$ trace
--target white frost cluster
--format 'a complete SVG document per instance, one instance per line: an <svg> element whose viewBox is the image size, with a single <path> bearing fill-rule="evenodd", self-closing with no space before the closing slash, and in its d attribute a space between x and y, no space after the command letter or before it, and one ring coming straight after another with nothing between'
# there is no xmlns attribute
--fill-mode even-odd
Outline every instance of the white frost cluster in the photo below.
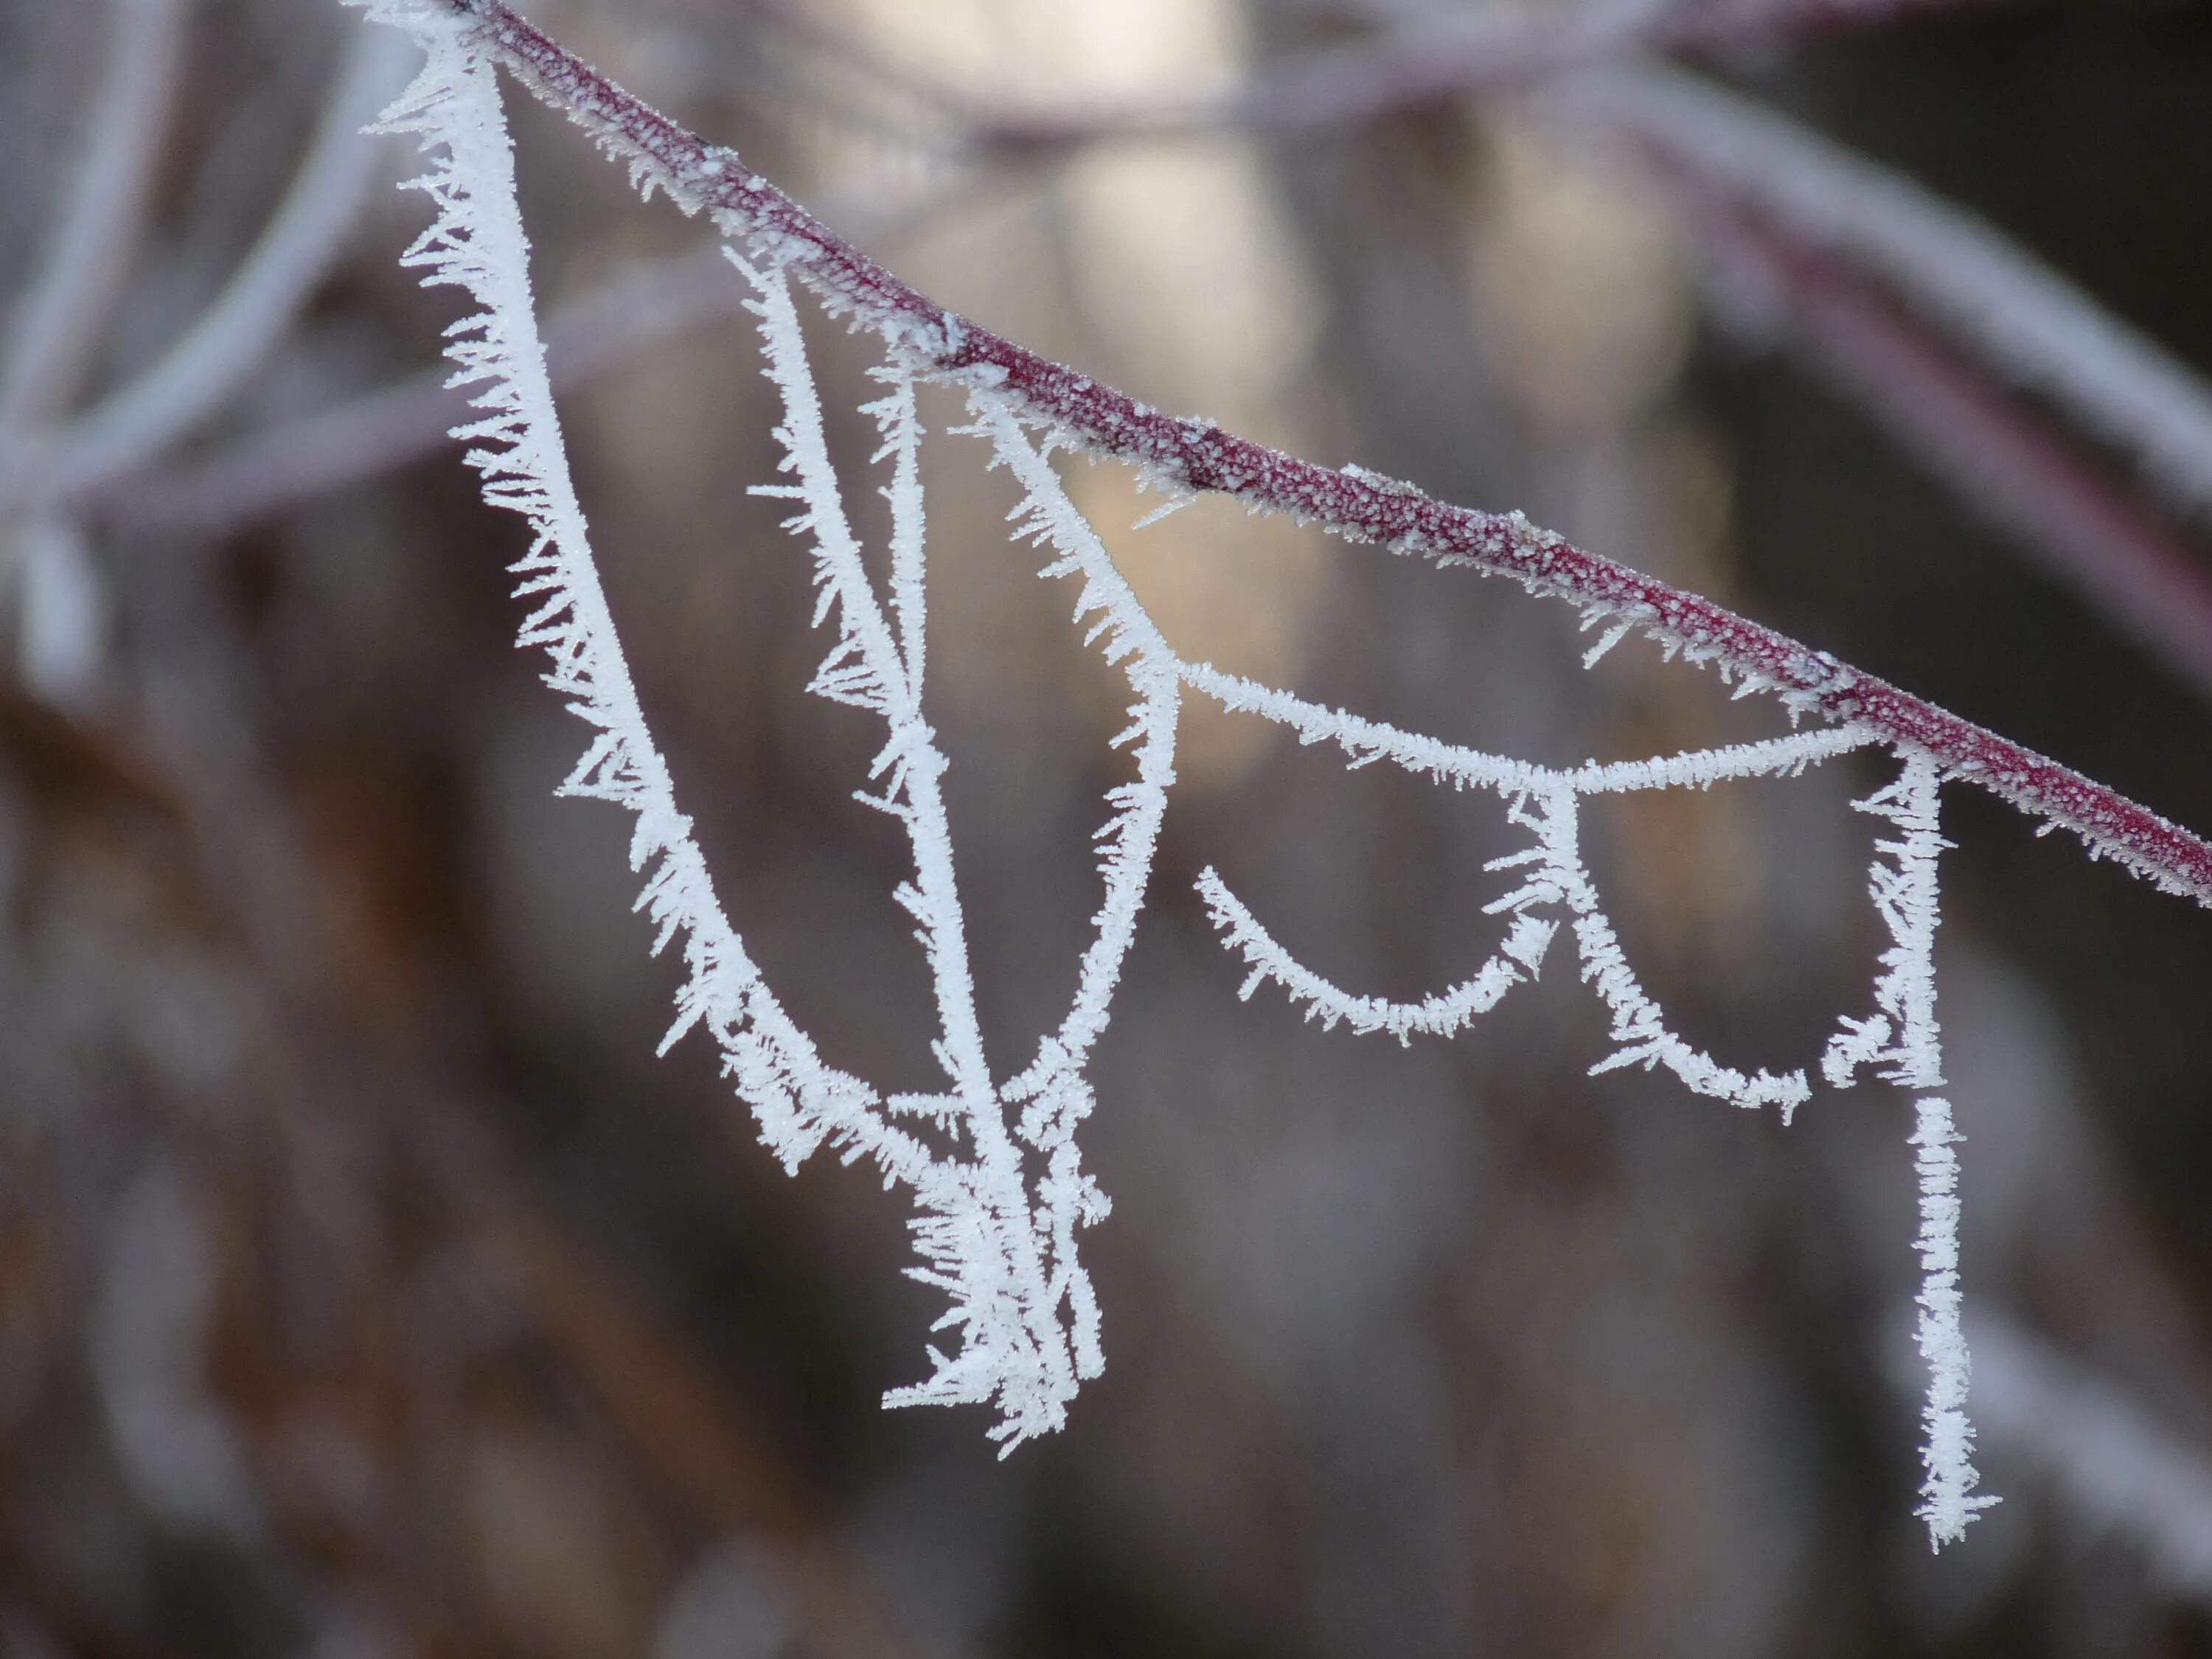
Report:
<svg viewBox="0 0 2212 1659"><path fill-rule="evenodd" d="M924 628L922 503L916 459L920 434L911 380L893 369L875 411L892 465L892 624L877 599L842 504L793 307L780 274L750 268L770 376L784 396L785 494L800 504L793 526L813 538L824 619L834 611L839 634L812 689L882 715L889 732L873 768L880 793L861 796L908 830L916 874L897 896L915 917L937 994L943 1093L890 1098L825 1063L763 980L725 914L644 718L593 562L543 362L508 138L491 64L474 49L457 14L409 0L377 0L372 15L407 29L428 52L426 67L382 125L421 137L432 169L411 184L433 199L435 222L404 258L431 283L463 287L482 309L448 331L455 385L474 387L483 418L461 429L489 501L523 514L534 539L514 570L536 606L520 635L551 657L548 681L596 734L562 793L615 802L635 814L631 862L646 878L640 906L658 927L657 950L681 939L687 972L668 1042L704 1024L770 1149L791 1169L826 1143L914 1192L920 1278L946 1291L953 1306L939 1324L960 1338L923 1382L889 1395L890 1403L994 1403L1005 1447L1060 1425L1079 1381L1101 1368L1096 1304L1074 1252L1074 1229L1105 1214L1106 1202L1079 1164L1072 1136L1091 1103L1081 1071L1133 928L1170 774L1176 693L1172 675L1133 668L1148 692L1139 782L1127 790L1108 853L1109 897L1074 1012L1028 1072L997 1088L983 1058L940 784L945 763L921 712ZM1009 461L1034 462L1033 452L1012 433ZM1105 603L1134 611L1124 588Z"/></svg>
<svg viewBox="0 0 2212 1659"><path fill-rule="evenodd" d="M1507 799L1510 821L1534 833L1534 845L1486 866L1524 871L1522 885L1487 908L1514 917L1500 949L1470 981L1416 1004L1397 1004L1345 992L1299 963L1272 938L1210 866L1199 881L1214 921L1252 969L1242 994L1272 979L1329 1027L1341 1021L1360 1032L1387 1031L1404 1042L1413 1034L1450 1036L1497 1004L1514 985L1535 976L1557 927L1565 921L1577 939L1583 980L1592 985L1611 1016L1613 1051L1591 1067L1594 1075L1632 1066L1666 1068L1692 1091L1752 1109L1775 1105L1785 1121L1811 1093L1804 1072L1748 1076L1720 1064L1674 1034L1630 967L1579 854L1580 800L1586 795L1709 785L1723 780L1797 774L1811 765L1875 741L1872 732L1850 726L1648 760L1559 769L1468 749L1328 708L1198 664L1183 666L1184 681L1233 711L1250 713L1291 728L1305 743L1334 742L1359 767L1382 760L1458 787L1485 787Z"/></svg>
<svg viewBox="0 0 2212 1659"><path fill-rule="evenodd" d="M514 568L535 607L520 635L551 658L547 680L595 733L562 793L615 802L635 815L632 854L659 950L680 939L686 970L668 1043L703 1025L769 1147L791 1170L824 1144L912 1193L919 1279L945 1291L957 1344L887 1404L994 1404L1003 1449L1060 1425L1079 1385L1103 1367L1098 1310L1074 1238L1109 1206L1081 1166L1074 1134L1095 1103L1085 1073L1135 932L1168 804L1182 696L1191 692L1340 748L1352 768L1385 761L1441 783L1494 793L1529 844L1490 865L1519 884L1487 908L1506 920L1498 950L1466 982L1407 1004L1347 992L1297 961L1209 867L1198 888L1226 944L1249 964L1243 996L1273 981L1322 1024L1396 1037L1452 1036L1539 971L1562 926L1610 1020L1611 1050L1590 1069L1664 1068L1692 1092L1790 1117L1811 1093L1805 1071L1745 1074L1677 1036L1632 969L1578 849L1584 798L1785 775L1883 740L1853 725L1668 757L1557 769L1474 750L1360 718L1181 658L1161 635L1062 486L1052 457L1071 440L1034 425L985 375L964 377L970 425L1023 490L1012 533L1048 550L1044 575L1076 582L1075 618L1127 680L1133 780L1109 791L1099 852L1103 892L1070 1008L1025 1067L1000 1080L984 1052L942 782L947 763L925 714L927 546L915 382L925 372L893 320L855 319L884 336L875 420L890 512L887 603L870 574L829 453L818 391L778 249L729 254L753 289L768 376L781 397L781 480L758 490L793 504L787 526L811 546L819 596L815 622L836 632L811 690L882 719L885 735L859 799L901 824L915 867L895 896L914 918L939 1012L939 1091L889 1096L825 1063L765 983L725 914L644 718L594 565L544 369L507 135L492 67L462 15L434 0L364 0L373 16L406 30L428 52L427 66L382 125L417 135L433 161L415 187L432 198L435 222L404 258L429 283L463 287L480 309L449 331L448 353L483 418L460 429L489 501L524 515L533 543ZM1891 937L1869 1017L1844 1019L1820 1069L1839 1088L1864 1064L1917 1096L1921 1348L1930 1366L1923 1514L1937 1544L1956 1537L1989 1498L1975 1496L1958 1285L1957 1135L1943 1099L1933 979L1939 769L1927 755L1902 750L1900 778L1860 805L1897 823L1901 839L1879 842L1869 879ZM1593 660L1633 624L1615 618Z"/></svg>

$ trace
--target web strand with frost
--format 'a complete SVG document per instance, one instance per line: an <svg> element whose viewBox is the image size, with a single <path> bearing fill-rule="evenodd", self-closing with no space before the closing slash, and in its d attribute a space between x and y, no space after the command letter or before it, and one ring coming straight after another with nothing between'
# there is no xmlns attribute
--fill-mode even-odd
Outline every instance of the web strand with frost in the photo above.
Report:
<svg viewBox="0 0 2212 1659"><path fill-rule="evenodd" d="M1940 1546L1996 1499L1976 1492L1959 1276L1959 1133L1944 1097L1934 975L1941 786L1953 776L1984 784L2166 886L2202 897L2203 842L2032 755L2002 778L1972 756L2027 754L1827 659L1762 672L1769 636L1739 620L1747 656L1730 656L1710 617L1680 626L1582 554L1591 573L1524 580L1577 602L1602 634L1588 662L1635 630L1735 675L1738 696L1764 690L1832 723L1764 741L1627 762L1550 768L1408 732L1182 658L1161 634L1062 485L1054 457L1068 451L1146 463L1145 442L1056 416L1049 398L988 358L963 357L964 326L845 250L850 271L824 275L819 228L750 174L738 186L769 204L750 219L725 201L712 212L752 294L768 375L781 399L781 480L760 489L793 505L787 526L809 546L830 649L809 690L880 718L885 734L858 799L900 823L915 866L894 896L913 918L934 993L940 1090L888 1096L824 1061L762 978L724 911L644 719L594 566L544 365L495 63L505 59L689 209L707 206L736 158L701 146L688 161L623 127L651 116L489 0L368 0L372 15L413 34L428 63L385 124L422 139L435 222L404 257L431 283L463 287L481 310L450 331L449 354L483 417L461 429L490 503L522 514L533 533L517 589L536 603L520 636L551 657L547 679L594 733L562 792L619 804L635 816L632 854L659 950L680 940L686 970L668 1042L703 1025L769 1147L790 1170L825 1146L911 1193L917 1278L945 1293L951 1352L932 1346L930 1374L886 1403L993 1404L1003 1449L1061 1425L1079 1385L1103 1368L1098 1310L1075 1238L1108 1205L1081 1165L1075 1133L1095 1104L1087 1075L1143 906L1172 782L1182 699L1192 694L1338 749L1350 768L1385 762L1441 784L1491 793L1528 843L1488 866L1500 877L1498 945L1471 978L1409 1003L1347 991L1297 959L1210 866L1197 884L1225 945L1246 963L1245 998L1271 981L1323 1024L1397 1038L1453 1037L1540 972L1563 927L1609 1023L1610 1049L1589 1068L1664 1070L1692 1092L1790 1119L1812 1094L1808 1070L1742 1072L1688 1043L1636 976L1578 848L1586 798L1786 776L1868 747L1892 752L1899 775L1857 805L1897 829L1875 846L1869 891L1888 936L1869 1014L1841 1016L1816 1069L1839 1089L1865 1066L1913 1097L1920 1217L1918 1345L1928 1366L1921 1515ZM971 435L1021 489L1012 532L1048 555L1041 574L1074 582L1073 618L1128 683L1131 780L1109 791L1099 842L1103 892L1067 1013L1024 1068L1000 1078L984 1053L943 782L947 761L926 717L927 546L916 386L929 380L966 393ZM882 344L873 419L890 514L887 594L878 594L836 477L789 278L795 275ZM1355 469L1328 477L1389 501L1426 499ZM1179 505L1204 481L1157 463L1145 475ZM1521 524L1513 544L1562 562L1573 550ZM1680 616L1705 603L1651 586ZM1236 490L1250 506L1280 507L1260 490Z"/></svg>

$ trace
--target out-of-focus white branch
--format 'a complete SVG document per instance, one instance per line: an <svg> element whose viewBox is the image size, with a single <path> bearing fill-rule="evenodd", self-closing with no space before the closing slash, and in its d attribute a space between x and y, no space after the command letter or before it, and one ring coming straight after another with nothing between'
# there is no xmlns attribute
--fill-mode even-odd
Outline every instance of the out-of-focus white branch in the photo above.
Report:
<svg viewBox="0 0 2212 1659"><path fill-rule="evenodd" d="M982 107L973 96L883 61L866 47L818 27L809 30L816 44L907 100L959 122L972 142L985 146L1045 146L1188 136L1218 131L1301 132L1352 125L1473 93L1528 85L1581 67L1621 60L1642 51L1718 52L1837 28L1872 27L1911 14L1994 5L2004 0L1576 0L1532 8L1457 3L1453 0L1351 0L1335 9L1382 26L1367 37L1284 57L1264 65L1243 84L1192 97L1125 101L1090 109Z"/></svg>
<svg viewBox="0 0 2212 1659"><path fill-rule="evenodd" d="M431 368L308 416L254 432L199 463L118 478L91 493L88 505L95 519L118 525L221 534L293 505L377 477L449 445L451 429L471 417L467 393L449 387L449 370ZM562 309L545 326L548 368L556 390L568 390L617 364L644 346L739 308L747 290L715 246L659 262L621 277Z"/></svg>
<svg viewBox="0 0 2212 1659"><path fill-rule="evenodd" d="M158 362L55 437L41 461L37 489L62 497L75 495L144 462L218 410L254 372L287 331L353 228L375 167L375 149L360 132L403 85L414 53L409 44L387 30L358 29L327 99L313 144L258 241L209 307Z"/></svg>
<svg viewBox="0 0 2212 1659"><path fill-rule="evenodd" d="M59 409L73 392L125 274L137 235L173 100L187 0L114 0L112 9L113 37L106 77L87 117L85 149L57 234L39 276L11 319L7 361L0 374L0 491L5 491L16 440Z"/></svg>
<svg viewBox="0 0 2212 1659"><path fill-rule="evenodd" d="M2212 696L2212 580L2195 551L2154 507L1920 319L1910 315L1844 258L1789 236L1762 216L1741 212L1698 174L1661 168L1692 224L1706 270L1709 305L1722 323L1764 343L1774 338L1800 352L1820 375L1898 438L1900 448L2163 659L2203 694Z"/></svg>
<svg viewBox="0 0 2212 1659"><path fill-rule="evenodd" d="M1992 1442L2043 1468L2064 1507L2092 1530L2124 1538L2142 1548L2157 1576L2171 1590L2200 1601L2212 1602L2212 1462L2201 1449L2187 1444L2111 1384L2007 1321L1979 1314L1969 1322L1974 1353L1978 1413Z"/></svg>
<svg viewBox="0 0 2212 1659"><path fill-rule="evenodd" d="M2137 455L2148 477L2179 506L2212 515L2212 384L1990 227L1897 173L1826 142L1796 123L1683 72L1647 65L1583 72L1559 88L1565 112L1604 121L1692 167L1771 215L1790 232L1873 271L2002 372L2049 396L2106 438Z"/></svg>
<svg viewBox="0 0 2212 1659"><path fill-rule="evenodd" d="M447 446L453 428L471 418L467 396L448 387L449 371L437 367L295 420L244 435L209 459L191 464L121 473L85 491L84 506L96 521L124 526L221 534L308 500L374 478ZM546 324L547 368L556 390L567 392L624 362L639 350L739 309L749 289L715 246L648 264L562 307ZM854 197L830 213L832 219L869 240L890 239L940 219L1000 171L985 168L953 172L919 189Z"/></svg>

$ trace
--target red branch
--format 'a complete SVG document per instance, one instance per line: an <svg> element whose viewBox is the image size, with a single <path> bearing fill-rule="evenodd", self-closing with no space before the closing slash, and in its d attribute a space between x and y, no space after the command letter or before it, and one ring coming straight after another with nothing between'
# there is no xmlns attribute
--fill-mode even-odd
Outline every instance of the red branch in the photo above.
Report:
<svg viewBox="0 0 2212 1659"><path fill-rule="evenodd" d="M2075 832L2096 855L2113 858L2162 888L2212 907L2212 845L2144 806L2043 756L1709 601L1576 547L1515 514L1502 516L1440 502L1403 483L1305 462L1198 420L1166 415L948 312L850 246L726 149L709 143L653 109L515 14L502 0L446 0L479 21L483 46L544 101L564 112L689 212L707 211L720 227L800 275L834 308L852 310L884 331L919 369L965 385L993 387L1090 448L1133 465L1164 488L1221 493L1395 550L1515 578L1533 591L1631 622L1698 660L1712 662L1838 722L1856 722L1933 756L1951 776L1976 783L2022 811Z"/></svg>

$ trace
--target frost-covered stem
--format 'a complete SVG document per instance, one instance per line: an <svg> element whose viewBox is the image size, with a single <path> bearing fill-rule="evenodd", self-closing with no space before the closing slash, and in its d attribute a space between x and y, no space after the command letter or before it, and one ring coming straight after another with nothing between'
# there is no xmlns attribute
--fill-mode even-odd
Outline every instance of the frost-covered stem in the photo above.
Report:
<svg viewBox="0 0 2212 1659"><path fill-rule="evenodd" d="M1915 1242L1923 1272L1916 1341L1929 1370L1923 1417L1923 1501L1917 1512L1927 1522L1932 1547L1959 1540L1978 1510L1999 1500L1973 1492L1979 1478L1972 1461L1974 1433L1966 1413L1972 1366L1969 1350L1960 1326L1959 1159L1954 1148L1959 1140L1951 1107L1942 1097L1925 1096L1916 1103L1916 1167L1920 1194L1921 1225Z"/></svg>
<svg viewBox="0 0 2212 1659"><path fill-rule="evenodd" d="M1714 269L1713 295L1723 319L1758 338L1778 333L1810 359L1818 372L1900 438L1902 453L1923 461L1985 518L2002 528L2204 693L2212 694L2212 583L2195 550L2141 501L1982 368L1833 256L1790 236L1763 219L1731 210L1694 176L1676 175L1686 207L1697 219L1700 250Z"/></svg>
<svg viewBox="0 0 2212 1659"><path fill-rule="evenodd" d="M760 270L732 256L755 289L769 375L781 394L785 417L776 431L792 484L757 487L755 493L792 499L802 508L787 527L813 538L822 592L815 621L836 614L840 635L810 688L818 695L879 714L890 732L871 769L883 792L860 799L899 820L909 837L916 877L896 896L918 922L940 1020L934 1054L952 1084L951 1096L897 1096L889 1105L966 1127L975 1161L943 1160L920 1194L930 1212L915 1226L927 1266L915 1275L948 1290L956 1304L946 1321L968 1333L964 1351L954 1358L935 1353L932 1377L886 1395L886 1405L1000 1401L1006 1416L994 1432L1007 1447L1060 1423L1077 1380L1103 1367L1087 1281L1075 1262L1073 1228L1103 1211L1078 1167L1071 1135L1081 1111L1052 1114L1056 1137L1025 1135L1053 1157L1037 1215L984 1053L941 780L947 764L921 710L925 514L918 463L920 420L911 379L896 365L883 372L892 390L873 405L891 462L892 579L907 647L895 635L872 585L829 453L820 399L787 283L780 269ZM1062 1302L1072 1304L1072 1328L1064 1333L1058 1318Z"/></svg>
<svg viewBox="0 0 2212 1659"><path fill-rule="evenodd" d="M1936 757L1949 775L1979 785L2028 815L2059 826L2160 887L2212 906L2212 844L2121 794L2021 745L1707 600L1577 548L1521 517L1449 506L1407 486L1299 460L1200 420L1168 416L947 312L846 242L726 149L709 144L652 109L496 0L445 0L476 21L488 47L543 100L565 112L690 211L708 211L726 232L784 261L831 305L852 310L900 342L919 371L969 385L989 384L1030 417L1061 428L1089 447L1135 465L1163 488L1220 493L1317 523L1346 538L1516 579L1534 592L1624 619L1698 661L1711 663L1838 722L1856 722Z"/></svg>
<svg viewBox="0 0 2212 1659"><path fill-rule="evenodd" d="M1756 777L1798 775L1806 767L1880 741L1869 727L1841 726L1754 742L1625 762L1590 762L1565 770L1473 750L1322 705L1201 663L1183 663L1178 669L1185 684L1234 712L1254 714L1294 731L1304 744L1330 742L1341 748L1356 768L1386 759L1408 771L1459 788L1486 787L1504 795L1545 794L1563 787L1578 794L1620 793L1675 787L1706 788L1717 782Z"/></svg>
<svg viewBox="0 0 2212 1659"><path fill-rule="evenodd" d="M108 7L113 34L106 75L85 122L86 147L56 235L33 286L10 319L6 367L0 374L0 496L11 492L17 444L27 431L55 415L72 396L124 276L137 234L175 89L187 0L116 0Z"/></svg>
<svg viewBox="0 0 2212 1659"><path fill-rule="evenodd" d="M1328 1026L1344 1021L1358 1031L1449 1036L1492 1007L1522 977L1533 978L1555 927L1531 912L1556 907L1572 921L1586 981L1592 984L1611 1015L1614 1052L1590 1068L1594 1075L1634 1065L1665 1067L1694 1092L1753 1109L1773 1104L1786 1122L1810 1094L1805 1073L1745 1074L1721 1065L1675 1035L1630 967L1578 852L1580 797L1674 787L1705 788L1729 779L1791 775L1875 740L1865 727L1844 726L1662 757L1559 769L1475 751L1314 703L1197 663L1179 667L1183 682L1234 711L1255 714L1293 730L1304 743L1332 742L1358 767L1384 760L1437 781L1492 790L1509 799L1510 820L1538 836L1535 846L1489 862L1488 870L1528 868L1522 886L1486 908L1488 914L1510 913L1516 924L1500 953L1468 981L1413 1005L1353 995L1300 963L1267 933L1211 867L1197 883L1216 926L1253 969L1239 995L1271 979Z"/></svg>
<svg viewBox="0 0 2212 1659"><path fill-rule="evenodd" d="M1030 1069L1007 1086L1010 1098L1024 1098L1043 1089L1054 1074L1076 1073L1107 1024L1110 999L1134 935L1166 806L1179 724L1182 664L1124 580L1094 529L1069 498L1047 454L1030 443L1006 399L986 392L974 399L979 427L1026 494L1016 514L1017 529L1051 545L1061 556L1045 574L1076 575L1082 582L1075 619L1099 614L1091 638L1106 637L1108 660L1128 665L1123 672L1138 699L1130 726L1115 739L1116 745L1137 739L1138 780L1109 793L1117 813L1101 834L1106 884L1092 941L1081 960L1076 998L1056 1034L1046 1041Z"/></svg>
<svg viewBox="0 0 2212 1659"><path fill-rule="evenodd" d="M1875 272L2006 374L2046 393L2105 437L2139 456L2149 478L2180 505L2212 514L2212 385L2015 243L1900 174L1839 148L1797 124L1700 78L1650 65L1589 72L1561 86L1565 108L1632 133L1772 216L1790 232Z"/></svg>
<svg viewBox="0 0 2212 1659"><path fill-rule="evenodd" d="M356 29L322 112L312 144L258 239L206 310L155 364L57 434L43 453L34 488L41 494L67 499L140 465L216 411L254 373L283 337L357 223L362 198L378 168L379 151L362 140L361 131L404 85L412 54L407 43L392 30Z"/></svg>
<svg viewBox="0 0 2212 1659"><path fill-rule="evenodd" d="M520 637L551 655L548 681L598 733L562 793L612 801L636 815L631 862L647 877L641 907L659 927L660 946L681 938L688 972L670 1041L702 1022L713 1033L772 1151L793 1167L827 1139L878 1161L889 1176L925 1187L936 1171L927 1149L882 1121L867 1086L827 1066L762 981L721 908L662 757L652 742L595 566L551 395L529 281L529 248L515 198L513 155L490 66L443 15L386 0L372 14L410 29L429 56L422 75L386 118L389 130L416 133L435 155L430 173L414 184L432 198L438 216L405 258L433 283L463 287L483 309L447 331L457 384L476 386L480 420L461 430L489 502L521 514L533 533L533 545L517 564L520 592L538 602Z"/></svg>
<svg viewBox="0 0 2212 1659"><path fill-rule="evenodd" d="M1328 1030L1342 1022L1359 1034L1388 1033L1406 1045L1413 1035L1451 1037L1498 1004L1513 986L1536 975L1557 926L1524 913L1517 915L1503 945L1469 980L1413 1004L1348 993L1300 963L1271 936L1210 866L1200 872L1197 885L1215 926L1251 969L1238 994L1247 1001L1261 984L1273 980Z"/></svg>
<svg viewBox="0 0 2212 1659"><path fill-rule="evenodd" d="M874 804L902 818L914 836L918 877L900 896L921 924L946 1023L939 1049L956 1095L885 1103L863 1082L828 1067L768 988L726 917L644 718L601 585L571 477L537 325L509 142L490 56L465 18L434 0L367 0L372 15L406 30L428 54L425 70L385 119L386 129L421 135L432 170L413 184L436 205L435 222L404 258L432 283L464 287L483 309L447 331L458 383L476 386L483 418L461 429L488 502L523 514L535 539L514 568L536 605L520 636L551 656L548 682L598 733L561 793L618 804L636 815L631 861L646 877L641 907L659 930L656 951L680 939L687 971L667 1044L703 1024L770 1149L791 1169L825 1142L915 1192L918 1279L945 1290L953 1305L939 1323L963 1338L921 1384L890 1392L885 1403L996 1403L1003 1415L992 1433L1007 1448L1060 1425L1079 1381L1101 1366L1095 1301L1073 1253L1073 1230L1104 1213L1105 1201L1079 1168L1070 1136L1089 1099L1079 1078L1054 1091L1032 1143L1048 1155L1035 1206L981 1054L938 777L944 764L920 718L920 696L872 596L827 454L818 401L781 271L754 274L771 373L785 392L786 469L803 510L794 527L814 533L826 612L837 611L841 635L812 689L884 714L893 732L875 770L889 776ZM973 1130L974 1158L939 1152L891 1120L896 1108L962 1121ZM919 490L898 512L918 562ZM893 399L894 426L912 402Z"/></svg>

